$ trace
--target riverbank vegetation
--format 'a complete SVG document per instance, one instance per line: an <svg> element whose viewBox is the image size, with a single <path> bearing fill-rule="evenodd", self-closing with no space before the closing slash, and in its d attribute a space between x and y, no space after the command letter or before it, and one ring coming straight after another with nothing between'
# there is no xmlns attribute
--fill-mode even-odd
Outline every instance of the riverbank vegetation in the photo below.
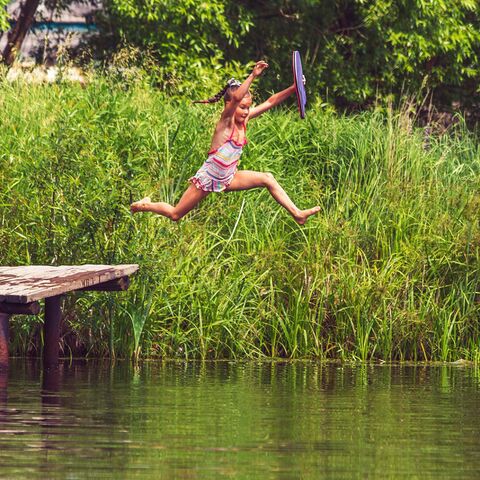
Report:
<svg viewBox="0 0 480 480"><path fill-rule="evenodd" d="M118 81L111 77L94 76L84 85L61 83L50 85L1 81L0 108L5 114L0 119L0 257L2 265L31 264L135 263L141 264L129 291L117 294L87 293L65 297L62 348L65 355L157 356L190 358L303 357L373 360L449 360L479 358L480 204L480 152L478 138L465 128L462 117L443 134L415 126L415 111L407 104L397 107L380 105L372 110L345 117L319 102L309 106L306 121L300 121L293 102L250 123L249 142L240 167L272 172L301 208L321 204L321 212L300 228L264 190L212 195L178 224L151 214L130 215L129 203L149 193L154 200L177 201L204 157L220 106L194 106L184 100L172 99L142 81ZM18 353L38 353L41 342L41 318L17 316L12 321L12 349Z"/></svg>
<svg viewBox="0 0 480 480"><path fill-rule="evenodd" d="M137 48L136 62L145 63L145 55L154 61L149 64L157 84L169 94L192 94L201 85L218 81L214 73L260 59L267 60L275 74L267 77L261 85L268 90L278 90L285 78L291 76L290 51L301 50L310 90L337 107L352 111L371 107L379 97L400 99L403 95L426 91L432 93L432 101L439 110L447 112L462 110L469 113L472 122L478 121L478 78L480 74L480 10L475 0L417 0L408 2L387 0L327 2L316 0L264 0L260 2L249 0L188 0L140 2L136 0L91 0L85 27L92 27L96 33L88 36L79 45L67 39L56 54L55 42L47 34L32 54L40 63L63 55L66 48L77 64L115 61L122 46ZM31 27L38 30L47 18L61 18L71 7L75 12L78 2L70 0L59 2L29 0L21 3L9 19L7 10L0 8L0 33L9 29L8 44L0 54L6 64L12 64L27 32ZM81 8L79 15L86 15Z"/></svg>
<svg viewBox="0 0 480 480"><path fill-rule="evenodd" d="M417 0L410 2L383 0L345 0L341 2L268 0L260 2L251 0L219 1L180 0L170 3L158 0L143 4L135 0L107 0L104 5L99 43L104 49L125 42L144 51L148 49L161 67L157 70L159 82L172 92L180 88L185 91L196 88L198 75L208 75L214 66L224 68L226 62L235 62L241 65L253 60L266 59L277 74L269 76L264 84L277 91L282 80L290 75L291 67L286 59L294 49L300 50L304 59L310 89L338 107L354 110L370 107L380 96L398 99L407 92L411 94L423 90L431 92L436 106L443 110L451 111L453 102L478 119L478 85L480 46L480 10L475 0Z"/></svg>

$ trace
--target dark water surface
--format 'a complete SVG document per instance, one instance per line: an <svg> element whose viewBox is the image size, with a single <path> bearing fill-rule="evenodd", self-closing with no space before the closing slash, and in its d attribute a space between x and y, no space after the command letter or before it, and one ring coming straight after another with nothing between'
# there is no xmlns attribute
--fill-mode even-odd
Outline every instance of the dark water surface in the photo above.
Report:
<svg viewBox="0 0 480 480"><path fill-rule="evenodd" d="M162 478L198 479L203 478L315 479L328 478L480 478L480 372L472 366L345 366L310 363L200 363L146 362L136 369L129 364L87 363L62 364L57 371L44 373L38 363L14 359L7 376L0 374L0 477L5 478Z"/></svg>

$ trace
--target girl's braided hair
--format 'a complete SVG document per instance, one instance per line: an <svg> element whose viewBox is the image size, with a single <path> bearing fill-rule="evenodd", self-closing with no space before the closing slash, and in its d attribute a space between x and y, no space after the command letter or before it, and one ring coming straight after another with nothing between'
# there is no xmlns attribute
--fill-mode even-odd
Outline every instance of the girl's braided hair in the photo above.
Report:
<svg viewBox="0 0 480 480"><path fill-rule="evenodd" d="M232 77L227 83L218 93L211 97L205 100L199 100L192 103L201 103L206 104L215 103L219 101L223 96L226 101L230 99L229 93L236 90L241 84L239 81Z"/></svg>

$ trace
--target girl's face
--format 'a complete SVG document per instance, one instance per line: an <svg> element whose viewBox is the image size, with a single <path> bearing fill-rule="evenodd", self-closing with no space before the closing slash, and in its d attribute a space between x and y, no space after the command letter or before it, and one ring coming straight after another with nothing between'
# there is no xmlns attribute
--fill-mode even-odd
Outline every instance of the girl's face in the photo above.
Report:
<svg viewBox="0 0 480 480"><path fill-rule="evenodd" d="M249 113L250 108L252 104L252 99L249 93L248 95L244 96L242 100L236 109L235 112L234 117L235 115L235 121L239 123L243 123L246 119Z"/></svg>

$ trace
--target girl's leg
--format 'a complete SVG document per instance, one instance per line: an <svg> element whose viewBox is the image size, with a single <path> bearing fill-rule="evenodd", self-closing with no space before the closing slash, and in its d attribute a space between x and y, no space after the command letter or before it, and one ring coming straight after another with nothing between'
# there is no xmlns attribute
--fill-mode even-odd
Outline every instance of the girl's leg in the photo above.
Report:
<svg viewBox="0 0 480 480"><path fill-rule="evenodd" d="M130 208L132 213L141 212L152 212L167 217L174 221L177 221L187 214L191 210L204 198L210 193L202 190L191 184L184 193L176 206L173 206L164 202L151 202L150 198L146 197L138 201L131 204Z"/></svg>
<svg viewBox="0 0 480 480"><path fill-rule="evenodd" d="M298 209L271 173L266 173L245 170L236 172L232 181L226 191L230 191L245 190L255 188L263 187L267 188L276 201L288 211L299 224L304 224L308 217L318 212L321 208L318 206L305 210Z"/></svg>

